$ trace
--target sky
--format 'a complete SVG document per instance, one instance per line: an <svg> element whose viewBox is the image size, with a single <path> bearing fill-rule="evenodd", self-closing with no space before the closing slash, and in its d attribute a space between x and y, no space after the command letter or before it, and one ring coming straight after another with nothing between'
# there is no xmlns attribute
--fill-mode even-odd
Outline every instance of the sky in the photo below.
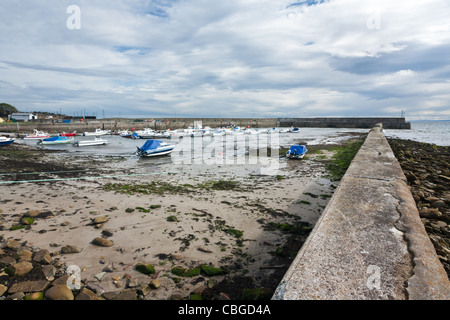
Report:
<svg viewBox="0 0 450 320"><path fill-rule="evenodd" d="M0 102L8 103L23 111L43 111L73 115L94 115L101 117L265 117L398 117L403 115L409 120L431 119L442 120L450 118L450 0L308 0L304 1L286 0L110 0L1 0L0 5Z"/></svg>

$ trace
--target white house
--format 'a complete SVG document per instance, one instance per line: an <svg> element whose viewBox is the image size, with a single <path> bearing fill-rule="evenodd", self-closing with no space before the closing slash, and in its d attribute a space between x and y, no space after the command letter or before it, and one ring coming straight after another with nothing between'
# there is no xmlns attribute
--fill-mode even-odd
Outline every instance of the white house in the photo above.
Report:
<svg viewBox="0 0 450 320"><path fill-rule="evenodd" d="M38 118L38 116L32 113L22 112L18 112L20 113L14 113L8 116L9 120L13 120L20 121L28 122L30 120L37 120Z"/></svg>

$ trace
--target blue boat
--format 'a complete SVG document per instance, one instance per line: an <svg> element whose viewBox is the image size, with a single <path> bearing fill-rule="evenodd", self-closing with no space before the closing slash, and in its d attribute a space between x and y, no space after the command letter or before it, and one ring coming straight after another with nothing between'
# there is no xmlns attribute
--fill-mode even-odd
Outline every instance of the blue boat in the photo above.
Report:
<svg viewBox="0 0 450 320"><path fill-rule="evenodd" d="M166 155L170 153L171 153L175 146L176 145L171 145L159 140L147 140L141 148L137 147L137 154L142 157L149 157Z"/></svg>
<svg viewBox="0 0 450 320"><path fill-rule="evenodd" d="M290 159L300 159L304 157L304 156L307 152L308 151L305 145L292 145L286 154L286 157Z"/></svg>
<svg viewBox="0 0 450 320"><path fill-rule="evenodd" d="M8 138L1 136L0 139L0 146L7 145L14 143L15 140L12 138Z"/></svg>
<svg viewBox="0 0 450 320"><path fill-rule="evenodd" d="M56 136L48 138L44 139L41 139L41 140L36 143L38 144L48 145L61 144L67 144L73 142L73 138L70 139L65 136Z"/></svg>

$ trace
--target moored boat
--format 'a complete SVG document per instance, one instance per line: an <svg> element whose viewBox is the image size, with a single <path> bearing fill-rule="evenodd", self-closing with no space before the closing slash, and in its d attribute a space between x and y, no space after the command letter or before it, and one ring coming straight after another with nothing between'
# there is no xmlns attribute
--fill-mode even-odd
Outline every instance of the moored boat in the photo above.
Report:
<svg viewBox="0 0 450 320"><path fill-rule="evenodd" d="M73 144L74 147L89 146L101 145L105 145L109 142L107 140L97 137L93 140L87 140L81 141L83 140L78 141L75 141Z"/></svg>
<svg viewBox="0 0 450 320"><path fill-rule="evenodd" d="M84 131L83 136L99 136L103 135L110 134L110 130L103 130L99 128L98 128L93 132L85 132Z"/></svg>
<svg viewBox="0 0 450 320"><path fill-rule="evenodd" d="M37 143L38 144L48 145L61 144L66 144L71 143L73 142L73 138L70 138L70 139L65 136L55 136L48 138L39 140Z"/></svg>
<svg viewBox="0 0 450 320"><path fill-rule="evenodd" d="M290 159L300 159L304 157L308 150L307 149L305 145L292 145L286 154L286 157Z"/></svg>
<svg viewBox="0 0 450 320"><path fill-rule="evenodd" d="M32 139L41 139L50 138L50 135L41 131L34 129L34 132L32 134L28 134L23 137L23 139L29 140Z"/></svg>
<svg viewBox="0 0 450 320"><path fill-rule="evenodd" d="M77 136L76 135L76 131L73 131L75 132L69 133L63 132L59 134L60 136L71 137Z"/></svg>
<svg viewBox="0 0 450 320"><path fill-rule="evenodd" d="M9 145L13 143L14 143L15 140L12 138L5 138L7 137L0 136L0 146Z"/></svg>
<svg viewBox="0 0 450 320"><path fill-rule="evenodd" d="M142 157L150 157L166 155L170 153L171 153L175 146L176 145L171 145L162 141L158 140L147 140L141 148L137 147L137 154Z"/></svg>

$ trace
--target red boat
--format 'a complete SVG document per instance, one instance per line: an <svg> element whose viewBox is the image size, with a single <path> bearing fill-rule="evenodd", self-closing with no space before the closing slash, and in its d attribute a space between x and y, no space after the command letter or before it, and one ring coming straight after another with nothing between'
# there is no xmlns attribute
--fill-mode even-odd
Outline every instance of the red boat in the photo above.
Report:
<svg viewBox="0 0 450 320"><path fill-rule="evenodd" d="M60 136L71 137L76 136L76 131L75 131L71 133L66 133L64 132L60 134Z"/></svg>

